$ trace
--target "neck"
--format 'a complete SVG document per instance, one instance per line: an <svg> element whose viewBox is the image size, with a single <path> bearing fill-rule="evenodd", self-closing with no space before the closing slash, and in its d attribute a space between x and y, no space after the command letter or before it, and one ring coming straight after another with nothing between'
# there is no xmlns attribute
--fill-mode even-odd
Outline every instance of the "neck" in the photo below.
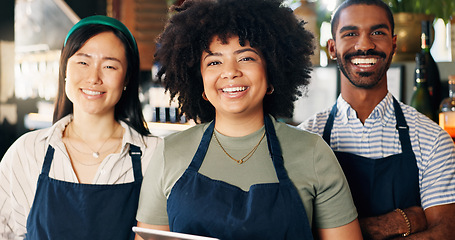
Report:
<svg viewBox="0 0 455 240"><path fill-rule="evenodd" d="M248 135L260 129L264 124L264 116L262 111L260 114L256 114L253 116L227 116L217 113L215 119L215 126L216 130L224 135L232 137L239 137Z"/></svg>
<svg viewBox="0 0 455 240"><path fill-rule="evenodd" d="M104 139L108 138L118 129L119 123L112 117L100 117L88 115L80 115L74 114L72 123L74 128L77 132L79 136L87 141L99 139ZM118 137L117 135L112 137Z"/></svg>
<svg viewBox="0 0 455 240"><path fill-rule="evenodd" d="M364 89L358 88L349 83L345 84L349 81L347 79L344 84L341 84L341 94L344 100L355 110L360 121L364 123L365 121L374 109L384 98L388 93L387 89L387 85L385 83L385 87L381 86L371 89Z"/></svg>

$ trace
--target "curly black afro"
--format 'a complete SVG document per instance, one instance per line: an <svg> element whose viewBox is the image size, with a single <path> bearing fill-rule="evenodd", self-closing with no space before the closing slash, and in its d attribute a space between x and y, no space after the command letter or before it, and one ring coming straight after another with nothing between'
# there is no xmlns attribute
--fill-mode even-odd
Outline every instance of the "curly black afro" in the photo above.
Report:
<svg viewBox="0 0 455 240"><path fill-rule="evenodd" d="M211 103L202 99L203 87L203 82L200 71L200 64L202 53L207 50L213 36L218 36L225 44L231 36L238 36L240 45L244 46L246 40L251 46L261 52L266 62L268 80L275 90L272 95L266 95L264 99L264 113L277 117L291 118L293 114L294 108L294 101L306 91L310 76L311 67L310 56L314 52L313 34L304 28L304 21L299 21L294 15L291 9L282 6L282 1L274 0L187 0L181 6L171 9L173 14L157 41L159 46L155 55L155 59L161 66L158 76L173 99L177 97L181 111L187 118L203 123L215 119L215 110Z"/></svg>

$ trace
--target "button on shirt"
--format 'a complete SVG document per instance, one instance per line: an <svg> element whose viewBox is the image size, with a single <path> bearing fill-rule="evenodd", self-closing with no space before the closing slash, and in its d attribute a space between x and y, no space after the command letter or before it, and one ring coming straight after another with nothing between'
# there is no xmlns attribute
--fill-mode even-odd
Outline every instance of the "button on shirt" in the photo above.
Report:
<svg viewBox="0 0 455 240"><path fill-rule="evenodd" d="M5 154L0 164L0 239L22 239L26 230L26 223L29 212L33 202L36 190L38 177L41 172L44 157L49 144L55 148L54 160L52 163L49 174L50 177L59 180L77 183L78 179L72 167L71 162L65 147L62 141L62 134L65 128L72 120L72 116L69 115L56 122L52 127L27 133L20 137L9 149ZM100 165L94 178L92 184L120 184L134 181L131 158L128 153L130 143L140 147L143 153L142 158L142 171L144 172L160 138L149 136L142 136L124 122L120 122L122 127L125 129L122 144L121 152L107 156Z"/></svg>
<svg viewBox="0 0 455 240"><path fill-rule="evenodd" d="M412 148L415 154L419 171L420 192L423 208L455 202L455 146L449 135L434 122L411 107L399 102L408 124ZM331 134L331 146L334 151L348 152L362 156L375 159L382 158L402 152L395 120L392 94L388 93L386 97L377 105L363 125L357 117L357 113L340 95L337 100L338 110L334 122ZM322 135L331 109L330 108L311 117L300 125L299 127Z"/></svg>

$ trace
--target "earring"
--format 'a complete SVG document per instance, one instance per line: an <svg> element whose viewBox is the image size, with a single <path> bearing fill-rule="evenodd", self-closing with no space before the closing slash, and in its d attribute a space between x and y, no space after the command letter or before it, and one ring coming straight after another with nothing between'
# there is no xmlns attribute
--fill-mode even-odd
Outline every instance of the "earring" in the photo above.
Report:
<svg viewBox="0 0 455 240"><path fill-rule="evenodd" d="M337 60L337 57L334 56L330 56L331 60Z"/></svg>
<svg viewBox="0 0 455 240"><path fill-rule="evenodd" d="M267 95L271 95L274 91L274 89L273 85L269 85L271 86L267 88L267 92L266 93Z"/></svg>
<svg viewBox="0 0 455 240"><path fill-rule="evenodd" d="M68 79L66 76L64 80L66 82Z"/></svg>
<svg viewBox="0 0 455 240"><path fill-rule="evenodd" d="M202 98L206 101L208 101L208 99L205 93L205 90L202 94Z"/></svg>
<svg viewBox="0 0 455 240"><path fill-rule="evenodd" d="M124 85L123 91L126 91L127 87L125 86Z"/></svg>

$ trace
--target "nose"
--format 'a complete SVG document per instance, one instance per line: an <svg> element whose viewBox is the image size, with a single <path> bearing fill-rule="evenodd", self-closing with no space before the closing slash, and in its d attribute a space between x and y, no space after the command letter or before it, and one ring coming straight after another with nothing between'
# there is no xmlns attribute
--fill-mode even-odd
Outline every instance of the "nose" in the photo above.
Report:
<svg viewBox="0 0 455 240"><path fill-rule="evenodd" d="M102 82L101 77L101 71L96 67L90 69L87 75L87 82L93 85L97 85L101 83Z"/></svg>
<svg viewBox="0 0 455 240"><path fill-rule="evenodd" d="M358 39L355 46L355 50L360 51L365 51L376 48L375 47L375 45L371 38L369 34L361 34Z"/></svg>
<svg viewBox="0 0 455 240"><path fill-rule="evenodd" d="M233 79L240 76L241 75L241 71L240 71L236 62L234 61L226 61L223 65L223 66L221 74L221 78L226 79Z"/></svg>

